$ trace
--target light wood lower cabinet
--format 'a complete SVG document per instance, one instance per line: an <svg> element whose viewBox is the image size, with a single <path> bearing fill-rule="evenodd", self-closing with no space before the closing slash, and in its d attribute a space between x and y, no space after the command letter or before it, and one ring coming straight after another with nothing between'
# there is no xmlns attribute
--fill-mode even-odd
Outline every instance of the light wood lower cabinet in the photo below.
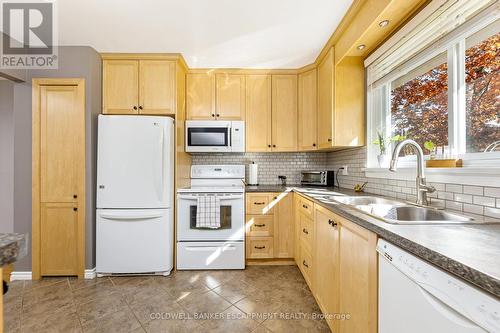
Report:
<svg viewBox="0 0 500 333"><path fill-rule="evenodd" d="M327 314L339 313L339 264L338 260L339 254L338 250L339 238L339 225L332 213L318 205L315 209L315 225L316 227L315 256L317 263L314 274L315 284L314 294L321 310ZM327 322L333 332L338 332L338 322L327 317Z"/></svg>
<svg viewBox="0 0 500 333"><path fill-rule="evenodd" d="M295 249L294 235L295 231L293 208L293 193L246 193L246 259L293 258Z"/></svg>
<svg viewBox="0 0 500 333"><path fill-rule="evenodd" d="M312 202L298 194L294 194L295 215L296 237L299 241L295 246L297 264L323 313L330 315L339 314L346 314L350 315L350 320L336 320L331 316L327 316L327 322L332 332L353 333L361 332L366 333L377 332L377 289L378 284L377 275L378 259L376 249L377 235L339 216L325 208ZM309 207L312 207L313 217L310 217Z"/></svg>
<svg viewBox="0 0 500 333"><path fill-rule="evenodd" d="M339 294L340 298L340 309L341 313L350 313L351 319L340 322L340 332L377 332L378 304L378 258L376 250L377 236L373 233L343 218L335 217L339 222L340 227L339 240L339 268L340 274L339 278L340 284Z"/></svg>

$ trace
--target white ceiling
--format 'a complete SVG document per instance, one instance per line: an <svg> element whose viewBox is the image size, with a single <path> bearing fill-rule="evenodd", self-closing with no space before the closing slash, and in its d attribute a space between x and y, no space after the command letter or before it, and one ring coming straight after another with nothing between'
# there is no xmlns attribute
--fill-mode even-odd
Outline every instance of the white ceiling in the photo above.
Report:
<svg viewBox="0 0 500 333"><path fill-rule="evenodd" d="M154 0L73 0L69 1L57 1L59 15L59 45L88 45L100 52L147 52L182 53L191 68L296 68L313 62L353 1L351 0Z"/></svg>

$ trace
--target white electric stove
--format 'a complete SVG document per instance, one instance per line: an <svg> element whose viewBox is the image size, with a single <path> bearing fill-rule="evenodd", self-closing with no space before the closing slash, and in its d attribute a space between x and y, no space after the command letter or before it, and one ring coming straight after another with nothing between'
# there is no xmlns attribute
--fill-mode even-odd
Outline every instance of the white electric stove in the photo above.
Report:
<svg viewBox="0 0 500 333"><path fill-rule="evenodd" d="M245 165L192 165L191 170L191 187L177 190L177 269L182 270L207 269L245 269L245 214L244 195ZM196 223L198 196L208 194L217 195L220 200L220 228L215 229L197 228Z"/></svg>

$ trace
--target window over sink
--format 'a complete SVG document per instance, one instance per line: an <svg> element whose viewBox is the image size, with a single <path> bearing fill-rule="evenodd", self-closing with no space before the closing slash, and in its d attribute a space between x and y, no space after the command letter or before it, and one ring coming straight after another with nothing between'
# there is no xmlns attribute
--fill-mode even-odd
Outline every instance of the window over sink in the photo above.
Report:
<svg viewBox="0 0 500 333"><path fill-rule="evenodd" d="M380 155L390 155L396 143L404 138L411 138L421 146L427 159L436 156L440 158L463 158L465 167L489 166L500 167L500 11L493 1L483 0L474 2L459 0L455 1L434 1L423 11L415 24L410 23L378 50L366 60L367 71L368 145L368 168L387 167L388 158L380 158ZM403 150L401 157L402 164L414 164L415 156L412 149Z"/></svg>

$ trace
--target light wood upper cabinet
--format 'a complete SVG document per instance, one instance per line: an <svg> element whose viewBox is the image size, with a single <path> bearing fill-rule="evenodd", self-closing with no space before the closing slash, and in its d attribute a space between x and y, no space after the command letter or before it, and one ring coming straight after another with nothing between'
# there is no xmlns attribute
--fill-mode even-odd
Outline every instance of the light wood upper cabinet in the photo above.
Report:
<svg viewBox="0 0 500 333"><path fill-rule="evenodd" d="M139 94L138 90L139 78L139 60L103 60L103 113L108 114L138 114L138 100Z"/></svg>
<svg viewBox="0 0 500 333"><path fill-rule="evenodd" d="M339 313L339 259L338 254L340 226L334 215L323 207L315 206L315 213L316 237L315 246L315 281L315 296L323 313ZM327 322L333 332L338 332L338 321L332 320L327 318ZM355 330L352 332L359 332Z"/></svg>
<svg viewBox="0 0 500 333"><path fill-rule="evenodd" d="M334 121L335 127L335 131L334 145L337 147L346 147L361 146L366 144L365 132L365 69L362 57L345 57L342 61L335 66L335 117Z"/></svg>
<svg viewBox="0 0 500 333"><path fill-rule="evenodd" d="M340 321L340 332L344 333L353 332L361 332L376 333L378 324L377 319L378 315L377 306L378 301L377 297L378 293L378 258L376 249L377 239L377 235L343 218L335 217L340 222L339 245L340 258L339 265L339 279L341 286L339 292L336 296L340 302L339 313L348 313L352 316L350 320Z"/></svg>
<svg viewBox="0 0 500 333"><path fill-rule="evenodd" d="M187 119L192 120L215 120L215 78L213 74L207 73L188 73L186 80L186 97Z"/></svg>
<svg viewBox="0 0 500 333"><path fill-rule="evenodd" d="M139 63L139 81L140 85L139 92L139 108L141 114L175 114L175 77L176 63L173 61L149 60L141 60Z"/></svg>
<svg viewBox="0 0 500 333"><path fill-rule="evenodd" d="M175 114L176 110L176 62L164 60L118 60L103 60L103 114L143 114L166 115Z"/></svg>
<svg viewBox="0 0 500 333"><path fill-rule="evenodd" d="M293 193L289 192L284 192L282 193L277 193L274 200L273 204L276 203L274 218L274 258L294 258L294 234L293 213Z"/></svg>
<svg viewBox="0 0 500 333"><path fill-rule="evenodd" d="M272 129L271 104L271 75L246 75L246 152L266 152L271 151L271 133Z"/></svg>
<svg viewBox="0 0 500 333"><path fill-rule="evenodd" d="M272 151L297 151L297 75L289 74L291 75L272 75Z"/></svg>
<svg viewBox="0 0 500 333"><path fill-rule="evenodd" d="M245 76L238 74L230 74L224 73L222 74L216 74L216 118L220 120L245 120Z"/></svg>
<svg viewBox="0 0 500 333"><path fill-rule="evenodd" d="M334 135L333 131L334 127L334 78L334 50L332 47L325 57L318 66L318 117L317 121L318 137L318 146L320 149L327 148L331 148L333 145Z"/></svg>
<svg viewBox="0 0 500 333"><path fill-rule="evenodd" d="M313 69L298 75L298 149L301 151L317 150L317 74L316 69Z"/></svg>

